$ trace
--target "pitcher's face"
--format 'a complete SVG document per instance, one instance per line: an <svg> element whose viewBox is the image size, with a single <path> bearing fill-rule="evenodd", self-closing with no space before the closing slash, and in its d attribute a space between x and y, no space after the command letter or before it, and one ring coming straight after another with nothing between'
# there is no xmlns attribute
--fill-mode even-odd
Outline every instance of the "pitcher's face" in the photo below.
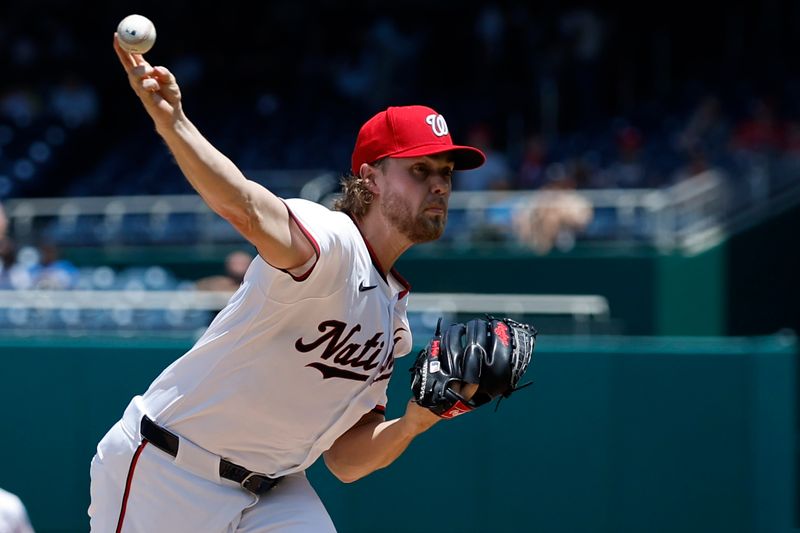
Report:
<svg viewBox="0 0 800 533"><path fill-rule="evenodd" d="M447 219L447 210L454 164L447 155L437 155L409 158L388 158L383 165L384 186L379 197L379 207L387 221L400 233L413 243L421 243L438 239L443 234Z"/></svg>

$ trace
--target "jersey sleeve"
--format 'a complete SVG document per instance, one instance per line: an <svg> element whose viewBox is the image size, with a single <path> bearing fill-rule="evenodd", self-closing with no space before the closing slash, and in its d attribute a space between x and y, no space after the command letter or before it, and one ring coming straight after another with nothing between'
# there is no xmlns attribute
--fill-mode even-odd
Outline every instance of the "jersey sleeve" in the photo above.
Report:
<svg viewBox="0 0 800 533"><path fill-rule="evenodd" d="M312 245L315 251L315 256L307 263L289 273L296 281L302 281L306 279L316 270L338 270L344 263L349 266L353 251L354 241L354 225L348 216L343 213L330 210L322 205L304 199L290 199L285 201L290 217L295 221L302 232Z"/></svg>
<svg viewBox="0 0 800 533"><path fill-rule="evenodd" d="M324 235L317 231L312 232L310 229L312 222L316 225L313 219L326 218L323 216L314 217L313 215L303 216L301 213L306 210L306 206L294 201L290 200L284 202L291 220L295 222L314 250L314 255L304 264L292 269L279 269L291 276L296 281L303 281L309 277L318 263L321 254L320 241L325 242ZM326 255L330 254L330 246L326 248ZM289 202L295 205L293 209Z"/></svg>
<svg viewBox="0 0 800 533"><path fill-rule="evenodd" d="M289 199L284 201L289 215L312 246L314 254L304 265L291 269L282 269L270 266L266 261L261 262L262 267L266 269L263 276L256 276L257 281L271 298L288 303L309 297L324 298L342 289L345 275L352 265L357 243L358 231L353 222L346 214L330 210L322 205L302 199Z"/></svg>

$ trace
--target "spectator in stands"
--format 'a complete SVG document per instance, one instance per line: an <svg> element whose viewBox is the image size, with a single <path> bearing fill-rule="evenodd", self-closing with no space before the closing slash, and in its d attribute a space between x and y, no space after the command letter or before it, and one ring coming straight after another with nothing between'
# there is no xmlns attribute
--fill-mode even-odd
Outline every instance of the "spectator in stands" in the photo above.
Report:
<svg viewBox="0 0 800 533"><path fill-rule="evenodd" d="M771 102L763 97L753 102L751 116L737 124L733 136L732 143L734 149L752 153L773 153L784 149L786 135L786 129L783 123L779 118Z"/></svg>
<svg viewBox="0 0 800 533"><path fill-rule="evenodd" d="M534 135L527 138L525 145L522 162L518 174L518 188L526 190L529 189L537 189L541 187L545 184L545 170L547 162L547 143L541 135Z"/></svg>
<svg viewBox="0 0 800 533"><path fill-rule="evenodd" d="M686 125L678 135L678 149L690 151L699 147L703 149L705 153L712 156L720 150L724 149L730 134L730 127L723 113L718 99L714 96L708 96L702 100L692 113Z"/></svg>
<svg viewBox="0 0 800 533"><path fill-rule="evenodd" d="M568 87L573 86L577 97L571 106L583 122L589 125L594 124L599 115L598 110L602 107L599 103L598 81L602 75L602 68L600 62L606 39L606 28L604 19L590 7L576 7L567 10L561 15L559 23L562 45L567 54L560 85Z"/></svg>
<svg viewBox="0 0 800 533"><path fill-rule="evenodd" d="M250 264L254 258L250 253L243 251L234 251L227 255L225 262L225 275L211 276L199 279L196 283L197 290L212 291L223 291L232 292L238 289Z"/></svg>
<svg viewBox="0 0 800 533"><path fill-rule="evenodd" d="M8 220L4 210L2 204L0 204L0 240L6 237L8 229Z"/></svg>
<svg viewBox="0 0 800 533"><path fill-rule="evenodd" d="M644 141L641 131L633 126L625 126L618 131L616 135L617 158L607 169L596 175L596 180L593 185L605 188L637 188L646 185L646 174L645 167L641 159L641 153Z"/></svg>
<svg viewBox="0 0 800 533"><path fill-rule="evenodd" d="M787 133L786 126L779 116L772 101L766 98L759 98L752 105L750 116L738 123L735 127L731 141L732 153L740 168L737 178L742 182L744 194L736 202L745 202L750 205L764 205L770 195L770 191L777 176L773 175L769 166L775 158L779 158L786 147Z"/></svg>
<svg viewBox="0 0 800 533"><path fill-rule="evenodd" d="M518 240L541 255L547 254L555 247L563 251L571 249L575 242L575 234L586 228L593 218L593 207L587 198L575 192L577 184L585 179L583 165L578 162L570 166L569 171L557 176L544 187L532 202L517 208L513 215L513 228Z"/></svg>
<svg viewBox="0 0 800 533"><path fill-rule="evenodd" d="M0 289L8 289L12 288L11 277L11 271L16 261L16 248L11 238L5 237L0 237Z"/></svg>
<svg viewBox="0 0 800 533"><path fill-rule="evenodd" d="M30 269L30 274L32 279L33 287L37 289L48 290L65 290L74 288L78 280L78 270L71 262L60 257L60 251L56 245L51 243L43 243L38 246L39 256L39 262Z"/></svg>
<svg viewBox="0 0 800 533"><path fill-rule="evenodd" d="M486 163L480 168L467 171L461 171L456 174L454 190L469 191L492 190L506 190L510 188L511 182L511 170L504 155L493 147L493 140L491 130L487 124L478 124L472 127L468 135L468 144L481 150L487 157Z"/></svg>
<svg viewBox="0 0 800 533"><path fill-rule="evenodd" d="M59 84L54 87L50 95L49 108L67 127L74 128L96 121L99 109L98 98L94 88L75 74L69 72Z"/></svg>
<svg viewBox="0 0 800 533"><path fill-rule="evenodd" d="M507 26L506 17L500 6L495 3L489 3L483 7L476 17L475 22L474 31L476 39L479 44L480 53L478 59L482 62L482 66L490 68L502 62L505 51L505 40L507 37Z"/></svg>
<svg viewBox="0 0 800 533"><path fill-rule="evenodd" d="M26 508L18 496L0 488L0 532L7 533L33 533L34 531L29 520Z"/></svg>
<svg viewBox="0 0 800 533"><path fill-rule="evenodd" d="M41 105L39 97L30 87L23 85L19 85L6 90L0 97L0 116L9 119L19 128L25 128L29 126L40 116L41 110Z"/></svg>
<svg viewBox="0 0 800 533"><path fill-rule="evenodd" d="M365 30L365 39L368 44L354 53L350 52L343 57L335 70L334 80L340 94L365 103L370 109L378 106L384 101L403 97L408 85L417 81L398 73L404 72L404 67L413 62L419 52L420 45L419 36L415 34L407 34L398 28L393 17L379 15Z"/></svg>

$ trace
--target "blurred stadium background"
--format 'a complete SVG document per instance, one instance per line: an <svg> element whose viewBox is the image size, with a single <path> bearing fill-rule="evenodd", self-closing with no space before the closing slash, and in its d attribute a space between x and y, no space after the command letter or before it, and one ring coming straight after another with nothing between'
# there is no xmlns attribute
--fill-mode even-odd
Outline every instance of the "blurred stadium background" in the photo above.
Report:
<svg viewBox="0 0 800 533"><path fill-rule="evenodd" d="M134 11L151 17L159 31L150 61L172 68L182 85L185 109L208 138L253 178L282 196L331 203L360 124L386 105L424 103L444 113L456 140L483 146L491 159L484 169L456 174L448 230L443 240L408 251L397 266L413 286L410 317L417 344L431 332L437 316L459 319L485 311L531 320L542 332L531 374L536 384L492 414L491 409L438 426L417 440L395 465L353 485L340 485L318 464L309 473L341 532L435 531L652 532L783 532L799 530L797 361L800 175L800 3L791 1L627 5L609 2L422 1L276 2L248 5L229 2L204 8L189 1L121 3L87 6L56 1L6 2L0 8L0 199L5 214L0 230L0 397L5 411L0 437L0 486L20 496L37 531L86 531L90 461L96 442L159 371L189 347L235 287L241 255L254 250L192 193L129 88L111 47L111 35L121 18ZM408 393L408 361L400 361L390 390L389 416L400 415Z"/></svg>

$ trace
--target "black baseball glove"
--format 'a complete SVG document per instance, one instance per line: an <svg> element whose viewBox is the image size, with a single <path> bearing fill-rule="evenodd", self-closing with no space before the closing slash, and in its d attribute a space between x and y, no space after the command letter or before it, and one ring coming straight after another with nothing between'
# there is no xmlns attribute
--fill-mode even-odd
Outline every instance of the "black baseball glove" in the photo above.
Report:
<svg viewBox="0 0 800 533"><path fill-rule="evenodd" d="M470 411L498 397L507 397L521 387L517 387L532 358L537 332L533 327L507 318L501 319L489 317L485 319L473 319L465 323L452 324L442 334L440 318L433 338L419 354L412 368L411 386L415 402L443 418L450 418ZM457 384L473 384L478 386L473 396L468 400L452 388Z"/></svg>

